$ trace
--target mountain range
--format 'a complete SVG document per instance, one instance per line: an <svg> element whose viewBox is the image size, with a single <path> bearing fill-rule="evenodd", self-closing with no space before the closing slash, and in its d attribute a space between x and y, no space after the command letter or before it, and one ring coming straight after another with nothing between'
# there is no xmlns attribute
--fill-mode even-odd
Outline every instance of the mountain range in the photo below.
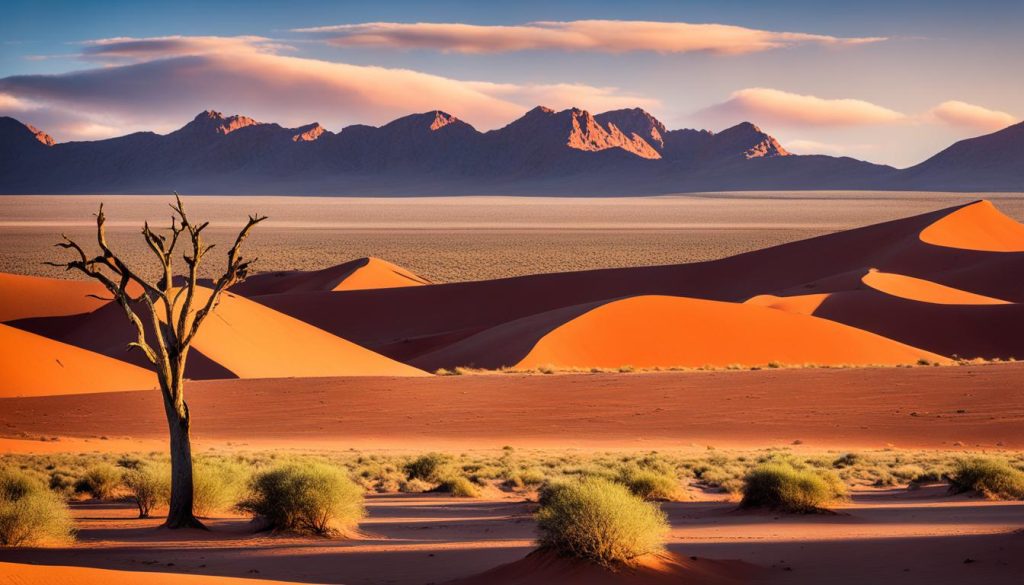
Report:
<svg viewBox="0 0 1024 585"><path fill-rule="evenodd" d="M988 135L960 141L914 167L898 169L845 157L793 154L755 125L746 121L716 133L691 129L671 130L643 109L623 109L597 114L574 108L558 111L538 106L503 128L483 133L448 113L436 111L406 116L382 126L352 125L334 133L315 123L291 129L243 116L204 111L180 129L164 135L144 131L106 140L58 143L45 132L10 117L0 117L0 194L142 193L267 194L354 195L502 194L513 195L627 195L736 190L832 190L1024 191L1024 122Z"/></svg>

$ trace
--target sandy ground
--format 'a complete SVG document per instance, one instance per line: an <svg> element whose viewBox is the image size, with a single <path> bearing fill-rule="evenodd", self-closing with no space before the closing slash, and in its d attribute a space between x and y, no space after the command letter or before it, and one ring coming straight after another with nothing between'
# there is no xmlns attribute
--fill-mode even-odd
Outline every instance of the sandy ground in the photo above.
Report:
<svg viewBox="0 0 1024 585"><path fill-rule="evenodd" d="M307 539L253 534L247 520L240 518L211 519L212 532L169 532L155 529L158 520L137 520L130 505L87 502L73 505L80 526L79 543L69 548L0 550L0 562L34 563L139 571L154 571L318 583L421 585L469 576L524 557L533 549L534 525L530 517L535 505L521 500L461 500L429 494L371 496L368 501L369 518L360 526L366 535L357 540ZM900 490L870 490L855 492L852 501L838 508L839 514L781 517L768 513L739 513L731 501L701 501L664 504L672 527L668 549L681 555L717 559L741 559L756 569L744 583L956 583L1019 583L1024 576L1024 503L999 503L945 495L944 486L934 486L911 492ZM5 578L0 564L0 584L43 583Z"/></svg>
<svg viewBox="0 0 1024 585"><path fill-rule="evenodd" d="M541 375L500 374L419 378L336 378L200 381L187 384L195 438L201 446L391 449L445 449L519 447L550 448L612 448L763 447L801 442L805 448L1024 448L1024 364L931 367ZM0 436L6 437L2 447L8 451L119 450L132 443L138 449L163 448L166 430L159 394L154 391L0 399ZM58 441L20 440L54 436L79 438Z"/></svg>

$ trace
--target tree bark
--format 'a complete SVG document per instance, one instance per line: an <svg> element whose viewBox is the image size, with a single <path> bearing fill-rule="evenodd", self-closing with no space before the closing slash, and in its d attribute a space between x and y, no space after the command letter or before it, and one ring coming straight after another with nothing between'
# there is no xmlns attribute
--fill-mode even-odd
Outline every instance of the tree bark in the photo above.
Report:
<svg viewBox="0 0 1024 585"><path fill-rule="evenodd" d="M171 495L168 514L164 527L169 528L206 528L193 514L193 473L190 437L190 415L186 404L182 402L183 409L179 412L174 405L165 399L165 408L169 427L171 464Z"/></svg>

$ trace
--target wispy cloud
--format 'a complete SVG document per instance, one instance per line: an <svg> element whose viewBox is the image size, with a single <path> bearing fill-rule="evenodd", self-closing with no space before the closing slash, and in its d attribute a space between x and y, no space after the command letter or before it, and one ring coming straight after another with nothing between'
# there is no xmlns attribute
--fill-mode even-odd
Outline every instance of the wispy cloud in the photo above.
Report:
<svg viewBox="0 0 1024 585"><path fill-rule="evenodd" d="M613 88L576 84L517 84L455 79L411 70L357 65L280 55L259 37L166 37L149 39L107 39L86 44L87 50L103 62L109 58L128 59L127 63L113 64L57 75L19 75L0 79L0 91L10 103L0 102L0 110L14 111L15 99L23 112L30 108L29 120L61 139L96 138L97 127L132 129L143 127L167 128L169 120L181 124L199 111L209 108L246 114L265 120L294 125L315 121L337 128L354 122L383 123L412 112L444 109L484 129L506 124L537 103L559 108L575 105L598 110L638 105L656 109L657 101ZM69 124L70 115L94 122L87 135L74 131L87 126ZM64 123L61 127L47 126L44 119Z"/></svg>
<svg viewBox="0 0 1024 585"><path fill-rule="evenodd" d="M997 130L1016 123L1021 120L1011 114L960 101L952 100L941 103L926 114L929 119L950 125L985 131Z"/></svg>
<svg viewBox="0 0 1024 585"><path fill-rule="evenodd" d="M544 21L512 26L478 25L455 23L407 23L381 22L300 28L292 31L312 35L334 45L404 49L427 49L463 53L498 53L533 50L583 51L609 53L644 52L669 53L705 52L728 55L752 53L805 44L832 46L848 46L884 41L886 37L863 37L849 38L798 32L778 32L721 24L611 20L579 20L566 22Z"/></svg>
<svg viewBox="0 0 1024 585"><path fill-rule="evenodd" d="M852 126L886 124L905 122L909 118L904 114L866 101L855 99L830 99L767 88L747 88L732 93L728 100L697 112L696 117L725 122L747 120L754 120L767 125L775 124L789 126Z"/></svg>

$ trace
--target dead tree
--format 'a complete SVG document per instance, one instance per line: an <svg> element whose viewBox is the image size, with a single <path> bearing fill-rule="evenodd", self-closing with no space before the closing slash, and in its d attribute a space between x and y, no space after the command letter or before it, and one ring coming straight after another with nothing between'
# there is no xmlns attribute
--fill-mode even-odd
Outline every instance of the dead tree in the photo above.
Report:
<svg viewBox="0 0 1024 585"><path fill-rule="evenodd" d="M97 240L101 253L91 259L79 244L62 234L64 241L55 245L76 252L79 258L63 263L47 263L70 270L77 270L103 284L123 310L138 337L128 345L142 352L155 369L169 427L172 482L169 512L164 526L169 528L204 527L193 514L193 475L190 436L190 412L184 396L184 371L190 347L202 323L215 309L224 290L245 278L253 260L243 260L239 249L254 226L267 217L251 214L228 252L226 270L213 284L205 300L197 300L198 269L203 258L215 246L203 244L202 233L209 223L193 224L189 220L180 197L176 193L168 236L155 232L145 223L141 233L160 264L163 273L156 283L149 283L111 250L106 239L103 205L96 214ZM182 254L188 271L179 287L174 285L173 254L182 234L190 240L191 248ZM134 284L135 297L128 288Z"/></svg>

